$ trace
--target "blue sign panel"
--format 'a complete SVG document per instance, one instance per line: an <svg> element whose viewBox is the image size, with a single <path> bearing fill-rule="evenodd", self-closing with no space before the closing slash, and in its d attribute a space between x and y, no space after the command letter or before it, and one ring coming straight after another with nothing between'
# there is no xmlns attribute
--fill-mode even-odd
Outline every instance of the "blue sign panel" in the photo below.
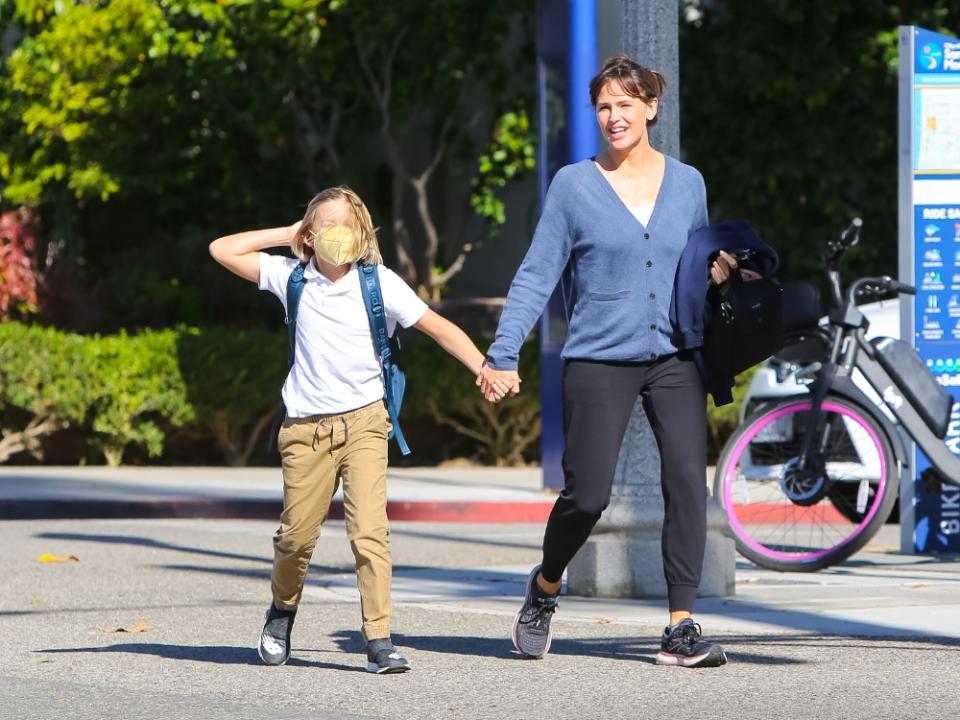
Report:
<svg viewBox="0 0 960 720"><path fill-rule="evenodd" d="M910 124L913 283L918 289L913 314L914 343L919 353L939 383L950 391L955 401L960 402L960 40L921 29L914 29ZM913 536L914 549L918 552L960 552L960 489L950 486L932 488L923 486L921 475L931 464L919 449L916 454L914 496L915 522ZM946 441L954 454L960 454L960 406L955 405Z"/></svg>
<svg viewBox="0 0 960 720"><path fill-rule="evenodd" d="M960 204L946 205L914 205L914 229L915 284L918 290L915 312L916 345L921 356L940 384L950 391L956 402L960 402ZM914 536L915 549L919 552L945 552L960 550L960 489L947 486L934 493L918 485L916 489L916 522ZM960 454L960 406L955 405L946 441L955 454ZM917 479L930 464L919 450L917 456Z"/></svg>

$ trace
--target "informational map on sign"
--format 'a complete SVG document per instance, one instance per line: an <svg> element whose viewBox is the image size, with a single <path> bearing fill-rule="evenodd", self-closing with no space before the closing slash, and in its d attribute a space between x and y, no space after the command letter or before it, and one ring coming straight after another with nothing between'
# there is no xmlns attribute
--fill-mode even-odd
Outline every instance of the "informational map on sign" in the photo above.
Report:
<svg viewBox="0 0 960 720"><path fill-rule="evenodd" d="M919 87L917 95L917 112L920 136L915 169L922 172L935 172L956 173L960 172L960 87Z"/></svg>

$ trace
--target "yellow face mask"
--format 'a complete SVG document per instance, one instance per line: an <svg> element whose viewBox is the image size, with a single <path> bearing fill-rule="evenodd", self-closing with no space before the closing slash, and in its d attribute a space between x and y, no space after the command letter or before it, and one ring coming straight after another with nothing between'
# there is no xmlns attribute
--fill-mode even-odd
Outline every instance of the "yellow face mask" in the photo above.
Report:
<svg viewBox="0 0 960 720"><path fill-rule="evenodd" d="M359 242L353 230L346 226L340 225L326 228L317 233L311 233L314 238L314 250L319 258L329 263L337 266L354 262L359 258L360 254Z"/></svg>

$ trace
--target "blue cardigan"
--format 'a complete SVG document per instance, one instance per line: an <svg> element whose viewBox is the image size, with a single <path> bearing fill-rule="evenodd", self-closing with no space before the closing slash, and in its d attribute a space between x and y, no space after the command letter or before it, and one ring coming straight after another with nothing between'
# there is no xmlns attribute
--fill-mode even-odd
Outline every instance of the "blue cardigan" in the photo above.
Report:
<svg viewBox="0 0 960 720"><path fill-rule="evenodd" d="M706 191L701 174L694 168L667 156L664 176L648 226L639 223L591 159L563 167L555 176L546 195L543 211L530 247L512 282L494 341L488 352L488 363L495 369L516 369L521 345L561 279L570 331L561 354L564 359L584 359L614 362L644 362L677 352L680 347L669 313L675 276L682 252L693 232L707 223Z"/></svg>

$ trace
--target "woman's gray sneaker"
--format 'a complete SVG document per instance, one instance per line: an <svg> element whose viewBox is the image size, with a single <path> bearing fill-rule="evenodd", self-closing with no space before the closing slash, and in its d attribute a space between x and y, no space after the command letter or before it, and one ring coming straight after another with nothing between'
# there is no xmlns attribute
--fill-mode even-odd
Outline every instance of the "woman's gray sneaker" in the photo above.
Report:
<svg viewBox="0 0 960 720"><path fill-rule="evenodd" d="M390 638L368 640L367 647L367 671L372 673L383 674L403 673L411 669L409 662L396 650Z"/></svg>
<svg viewBox="0 0 960 720"><path fill-rule="evenodd" d="M288 611L279 609L272 602L265 614L265 623L259 639L258 648L258 653L263 662L269 665L283 665L289 659L291 647L291 634L297 610Z"/></svg>
<svg viewBox="0 0 960 720"><path fill-rule="evenodd" d="M701 627L690 618L686 618L675 625L666 627L662 635L661 650L656 657L657 664L672 665L689 668L712 667L724 665L727 661L724 650L720 645L703 640Z"/></svg>
<svg viewBox="0 0 960 720"><path fill-rule="evenodd" d="M531 572L527 580L526 591L524 602L515 619L512 630L512 638L514 646L520 653L533 658L543 658L549 651L552 639L551 620L557 606L558 594L546 594L537 584L537 579L541 566L537 565Z"/></svg>

